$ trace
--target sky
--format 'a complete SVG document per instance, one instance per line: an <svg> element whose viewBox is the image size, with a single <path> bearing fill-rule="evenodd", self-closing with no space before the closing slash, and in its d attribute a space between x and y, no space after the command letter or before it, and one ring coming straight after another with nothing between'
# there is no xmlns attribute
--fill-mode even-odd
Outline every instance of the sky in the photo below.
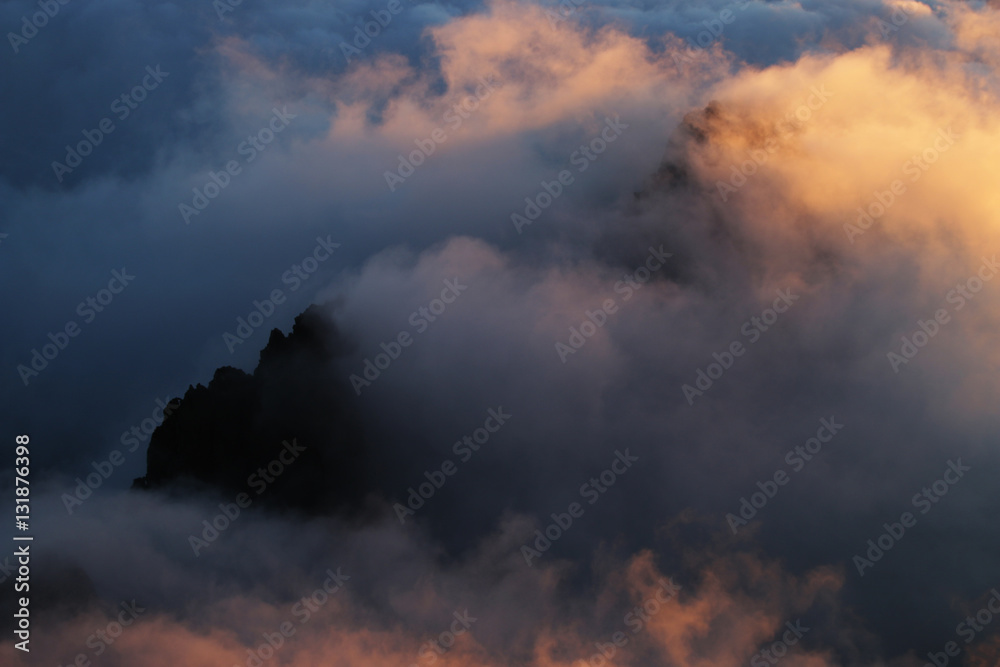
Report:
<svg viewBox="0 0 1000 667"><path fill-rule="evenodd" d="M20 466L30 465L30 590L15 592L15 523L2 533L0 596L8 619L30 597L30 653L9 624L0 640L0 662L13 665L376 665L782 667L989 667L1000 663L998 385L1000 109L1000 5L946 1L733 2L473 2L174 2L7 0L0 4L0 91L0 309L6 320L0 352L0 498L14 508ZM330 357L306 363L280 356L257 375L268 397L244 428L253 438L291 420L314 459L276 437L270 455L290 477L239 489L178 484L148 491L129 489L146 472L150 437L170 438L172 398L194 405L198 385L223 392L225 366L253 373L275 328L286 335L309 306L323 317ZM332 498L349 485L366 507L302 511L266 501L298 483ZM202 424L192 455L227 462L221 434ZM355 437L360 459L340 459L342 440ZM30 464L17 460L24 435Z"/></svg>

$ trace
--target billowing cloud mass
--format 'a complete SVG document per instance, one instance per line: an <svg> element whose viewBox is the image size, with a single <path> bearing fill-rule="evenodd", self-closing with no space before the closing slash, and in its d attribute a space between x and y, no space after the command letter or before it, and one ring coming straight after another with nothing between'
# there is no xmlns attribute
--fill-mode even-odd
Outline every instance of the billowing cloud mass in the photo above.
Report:
<svg viewBox="0 0 1000 667"><path fill-rule="evenodd" d="M944 1L629 3L594 2L374 3L67 3L32 25L39 4L18 0L0 8L9 43L0 174L0 274L5 275L2 422L31 440L31 653L10 632L0 639L0 662L13 665L381 665L782 667L988 667L1000 663L997 510L1000 293L1000 12L995 3ZM0 598L15 609L15 558L0 553ZM14 498L14 456L0 463L5 498Z"/></svg>

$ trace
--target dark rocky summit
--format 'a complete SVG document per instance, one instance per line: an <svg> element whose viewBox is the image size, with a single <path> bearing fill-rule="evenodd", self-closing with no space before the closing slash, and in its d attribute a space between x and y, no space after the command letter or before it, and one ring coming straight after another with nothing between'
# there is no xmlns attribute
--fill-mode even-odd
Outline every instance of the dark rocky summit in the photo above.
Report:
<svg viewBox="0 0 1000 667"><path fill-rule="evenodd" d="M372 477L365 464L361 428L353 407L351 390L344 380L332 373L331 362L347 348L335 324L321 308L314 306L298 316L288 337L275 328L252 375L232 367L219 367L209 385L190 386L181 400L172 402L168 416L152 435L147 455L147 474L135 480L132 488L173 492L199 490L233 497L242 492L273 506L311 511L357 509L363 505Z"/></svg>

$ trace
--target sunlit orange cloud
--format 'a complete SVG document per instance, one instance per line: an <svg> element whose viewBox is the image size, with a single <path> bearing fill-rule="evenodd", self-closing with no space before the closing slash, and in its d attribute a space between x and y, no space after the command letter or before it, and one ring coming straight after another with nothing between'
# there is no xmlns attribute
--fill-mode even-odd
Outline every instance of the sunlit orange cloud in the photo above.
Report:
<svg viewBox="0 0 1000 667"><path fill-rule="evenodd" d="M951 19L957 47L963 52L969 55L973 62L980 61L990 67L995 74L997 69L1000 65L1000 42L996 39L1000 31L1000 14L996 10L990 11L976 11L964 4L958 4L951 7Z"/></svg>
<svg viewBox="0 0 1000 667"><path fill-rule="evenodd" d="M847 241L853 253L865 253L877 235L882 243L901 244L925 253L960 240L967 250L997 247L999 190L991 186L1000 174L1000 122L993 111L998 100L995 76L972 65L966 51L924 49L899 52L882 43L835 56L805 56L794 64L744 71L716 86L712 93L721 113L707 124L712 134L706 148L696 151L695 162L706 181L733 185L734 170L771 140L773 147L746 186L723 194L728 205L744 212L748 232L773 245L808 218L809 234L827 236L831 242ZM996 10L975 11L954 7L959 45L986 48L984 36L999 19ZM897 179L906 187L864 236L849 238L842 223L856 221L858 207L866 208ZM764 215L775 208L787 209L787 216ZM816 89L830 92L825 102L813 93ZM955 139L949 143L939 138L949 130ZM790 114L793 122L783 126L783 119Z"/></svg>
<svg viewBox="0 0 1000 667"><path fill-rule="evenodd" d="M682 68L673 57L688 47L677 38L665 37L666 51L654 54L642 40L628 35L623 27L586 28L571 20L552 21L550 13L535 5L504 0L494 0L484 13L462 17L428 31L441 60L441 74L448 87L443 95L432 93L429 79L416 73L397 56L387 55L360 64L333 87L339 119L332 131L335 136L346 138L364 130L366 112L373 96L399 91L391 98L377 132L382 138L407 144L415 137L428 135L435 127L448 127L444 121L447 110L462 102L476 110L461 119L465 126L476 128L459 136L462 141L485 141L497 136L533 130L566 121L585 122L595 114L674 111L689 104L695 83L724 72L729 60L718 46L700 53ZM498 81L499 87L480 103L469 96L479 90L482 95L484 81Z"/></svg>
<svg viewBox="0 0 1000 667"><path fill-rule="evenodd" d="M758 289L765 293L781 285L796 284L806 293L821 288L834 275L876 285L896 271L908 276L911 304L921 304L927 315L942 304L950 288L974 275L983 260L1000 252L1000 120L995 113L1000 89L994 68L996 47L986 36L998 20L998 11L988 7L977 11L947 4L946 20L955 25L956 45L911 49L880 43L840 54L806 55L793 64L743 70L712 87L708 108L689 115L688 124L702 139L686 142L683 159L698 177L705 200L760 268ZM992 334L1000 324L1000 285L988 283L971 306L958 315L934 350L922 358L932 375L961 367L963 375L945 409L964 414L984 410L1000 391L994 375L1000 364Z"/></svg>
<svg viewBox="0 0 1000 667"><path fill-rule="evenodd" d="M610 111L676 119L688 110L703 139L686 143L683 158L696 177L711 217L723 220L759 269L756 287L762 295L789 286L811 294L835 271L858 279L913 263L913 295L932 308L955 282L972 274L982 255L1000 251L1000 188L1000 121L997 117L1000 13L990 5L977 9L952 1L929 6L907 0L885 3L880 9L907 12L908 20L887 36L871 21L867 46L849 51L842 46L765 68L741 66L717 44L698 53L697 62L679 66L675 56L689 53L688 44L667 35L663 52L655 52L617 25L591 28L575 16L556 22L539 6L496 0L481 11L427 30L448 90L435 93L430 77L397 53L359 59L340 77L278 76L250 54L250 45L227 41L220 52L243 74L324 102L335 110L323 152L344 157L339 179L375 189L385 185L377 176L363 180L356 166L381 151L393 156L442 125L445 111L490 74L502 83L439 149L444 152L459 144L492 141L565 123L583 125ZM990 287L950 330L962 345L929 360L946 365L975 359L954 395L957 405L985 410L1000 389L992 375L1000 365L1000 351L990 344L989 333L1000 326L1000 291ZM915 47L892 40L920 22L933 22L954 39ZM311 170L317 182L336 181L330 170ZM381 121L373 124L369 111L381 103ZM674 125L664 121L664 146ZM747 163L752 175L738 175ZM585 299L561 299L569 305Z"/></svg>
<svg viewBox="0 0 1000 667"><path fill-rule="evenodd" d="M641 39L627 35L623 26L605 26L599 29L586 28L572 20L553 21L552 12L535 5L505 0L492 1L487 13L467 16L432 30L431 35L442 58L442 72L450 90L464 91L486 73L495 73L506 87L487 109L488 116L484 123L495 130L517 131L542 127L561 120L583 117L593 110L684 103L692 88L693 73L704 76L702 69L681 67L673 56L687 45L674 38L665 38L666 51L654 55ZM703 64L715 57L713 72L722 72L727 62L720 48L704 54Z"/></svg>
<svg viewBox="0 0 1000 667"><path fill-rule="evenodd" d="M263 633L273 633L283 622L291 620L295 630L272 655L266 651L262 665L330 666L439 665L444 667L483 666L578 667L585 664L620 631L630 639L601 665L637 666L666 661L678 667L726 667L744 663L758 651L780 639L788 626L819 606L828 612L829 599L843 585L840 575L821 568L798 578L784 573L779 566L745 553L703 558L692 584L683 584L657 569L652 552L642 551L607 574L596 594L601 603L571 608L557 602L560 565L554 564L530 571L545 592L547 613L526 625L516 606L498 605L498 610L477 610L469 631L458 635L447 653L420 651L438 632L418 632L414 628L427 625L427 609L413 610L392 622L354 598L342 597L301 624L289 612L291 604L268 603L245 596L226 598L201 607L195 619L182 620L155 612L125 630L101 659L148 667L166 667L180 664L199 667L257 664L250 652L264 645ZM77 652L88 652L83 639L110 620L90 612L46 628L50 641L33 652L31 664L71 662ZM792 646L787 665L829 667L835 664L825 654L797 646ZM493 635L499 625L516 627L519 639L506 647L478 638ZM4 664L29 664L6 642L0 649ZM423 592L437 606L448 595L434 583ZM505 599L508 581L502 578L489 586L499 602ZM624 621L637 605L646 609L641 623ZM506 577L524 577L524 565L516 562L517 569ZM477 577L470 569L462 577Z"/></svg>
<svg viewBox="0 0 1000 667"><path fill-rule="evenodd" d="M406 143L444 125L443 114L481 87L484 78L492 77L502 86L462 122L477 129L462 135L470 141L545 127L563 121L582 121L595 114L672 110L689 106L694 89L726 72L732 60L717 42L707 49L692 50L688 44L670 34L660 38L664 50L654 53L642 39L628 35L624 26L585 27L574 16L554 21L557 14L536 5L508 0L492 0L482 13L459 17L443 25L427 29L448 88L444 94L433 92L434 77L418 70L399 54L383 53L357 59L344 74L331 80L287 71L279 74L254 54L252 45L232 38L220 43L218 53L239 76L257 79L273 88L277 80L290 92L326 97L337 113L330 133L340 141L380 138ZM375 102L387 102L380 127L372 127L368 112Z"/></svg>
<svg viewBox="0 0 1000 667"><path fill-rule="evenodd" d="M863 253L871 238L848 238L842 223L856 221L855 208L867 206L896 179L904 182L906 193L896 197L878 223L878 235L893 243L920 244L923 234L943 234L940 222L949 221L947 235L962 231L971 245L996 241L997 190L987 187L998 175L1000 123L986 114L987 102L968 89L962 79L961 65L952 58L944 68L911 69L894 64L889 47L878 45L834 57L806 57L791 66L744 73L715 89L721 112L717 121L709 123L712 142L695 157L700 171L724 202L748 213L757 208L791 203L799 216L815 216L833 237L840 237ZM746 216L755 234L780 236L789 231L778 216ZM763 156L742 172L756 171L743 187L733 169L756 155ZM941 132L951 132L951 140L940 140ZM719 183L734 187L735 193L719 187Z"/></svg>

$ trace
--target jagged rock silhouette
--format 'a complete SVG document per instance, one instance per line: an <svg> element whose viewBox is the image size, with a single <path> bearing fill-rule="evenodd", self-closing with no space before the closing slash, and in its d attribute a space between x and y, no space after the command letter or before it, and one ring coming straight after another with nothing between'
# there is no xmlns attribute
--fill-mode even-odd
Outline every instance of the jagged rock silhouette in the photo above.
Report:
<svg viewBox="0 0 1000 667"><path fill-rule="evenodd" d="M233 495L243 492L277 506L312 511L361 508L373 478L366 464L362 433L346 380L331 371L331 362L346 350L346 344L335 324L320 306L313 306L297 317L289 336L274 328L252 375L230 366L218 368L208 386L191 386L152 435L147 455L147 475L135 480L132 488L172 492L209 491ZM277 476L267 471L268 464L276 460L284 448L282 443L294 441L306 449L292 462L271 468L282 471Z"/></svg>

